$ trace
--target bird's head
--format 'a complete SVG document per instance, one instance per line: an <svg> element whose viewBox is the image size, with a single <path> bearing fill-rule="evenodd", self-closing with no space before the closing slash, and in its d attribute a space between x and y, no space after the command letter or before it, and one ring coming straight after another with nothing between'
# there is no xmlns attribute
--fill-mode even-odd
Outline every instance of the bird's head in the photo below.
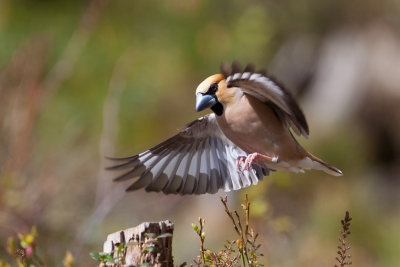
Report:
<svg viewBox="0 0 400 267"><path fill-rule="evenodd" d="M222 115L224 108L229 102L236 90L228 90L227 83L223 74L216 74L207 78L202 82L199 85L196 90L196 111L201 111L207 108L211 108L213 112L217 115Z"/></svg>

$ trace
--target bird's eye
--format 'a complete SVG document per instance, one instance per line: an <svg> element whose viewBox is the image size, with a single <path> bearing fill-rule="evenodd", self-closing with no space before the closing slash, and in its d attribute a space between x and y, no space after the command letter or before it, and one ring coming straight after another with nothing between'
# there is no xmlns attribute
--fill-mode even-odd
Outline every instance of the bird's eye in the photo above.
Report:
<svg viewBox="0 0 400 267"><path fill-rule="evenodd" d="M207 93L215 93L217 91L218 87L218 83L215 83L211 84L209 88Z"/></svg>

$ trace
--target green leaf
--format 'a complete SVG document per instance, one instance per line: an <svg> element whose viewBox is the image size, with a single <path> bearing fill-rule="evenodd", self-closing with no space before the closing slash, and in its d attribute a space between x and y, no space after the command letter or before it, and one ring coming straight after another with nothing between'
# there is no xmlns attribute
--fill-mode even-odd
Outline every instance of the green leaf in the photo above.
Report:
<svg viewBox="0 0 400 267"><path fill-rule="evenodd" d="M197 225L193 223L192 222L192 227L197 234L199 234L199 229Z"/></svg>
<svg viewBox="0 0 400 267"><path fill-rule="evenodd" d="M162 238L170 237L173 235L170 233L165 233L163 234L162 234L158 236L157 235L157 239Z"/></svg>
<svg viewBox="0 0 400 267"><path fill-rule="evenodd" d="M101 261L102 259L102 258L98 252L90 252L89 254L94 260Z"/></svg>
<svg viewBox="0 0 400 267"><path fill-rule="evenodd" d="M21 240L20 242L20 246L25 249L27 246L28 245L25 241Z"/></svg>
<svg viewBox="0 0 400 267"><path fill-rule="evenodd" d="M103 252L90 252L89 254L93 259L98 261L101 262L105 262L114 263L114 260L111 254Z"/></svg>
<svg viewBox="0 0 400 267"><path fill-rule="evenodd" d="M114 263L114 258L112 257L113 256L107 253L100 253L100 254L105 262Z"/></svg>
<svg viewBox="0 0 400 267"><path fill-rule="evenodd" d="M145 233L145 236L149 238L150 239L154 239L156 235L155 233Z"/></svg>
<svg viewBox="0 0 400 267"><path fill-rule="evenodd" d="M123 249L124 251L125 248L125 244L124 243L120 243L118 247L117 254L118 255L120 255Z"/></svg>
<svg viewBox="0 0 400 267"><path fill-rule="evenodd" d="M154 253L158 251L158 248L153 246L148 246L150 247L147 247L143 249L143 253L147 253L149 252Z"/></svg>

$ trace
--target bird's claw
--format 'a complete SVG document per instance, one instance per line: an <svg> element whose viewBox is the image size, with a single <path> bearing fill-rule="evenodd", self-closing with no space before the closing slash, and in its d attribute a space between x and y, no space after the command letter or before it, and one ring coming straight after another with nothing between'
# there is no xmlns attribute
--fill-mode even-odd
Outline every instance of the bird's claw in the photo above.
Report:
<svg viewBox="0 0 400 267"><path fill-rule="evenodd" d="M258 157L257 156L258 153L253 153L249 155L248 156L245 161L243 170L252 170L253 168L252 164L253 165L254 164L258 165L257 162Z"/></svg>
<svg viewBox="0 0 400 267"><path fill-rule="evenodd" d="M247 156L247 158L242 156L238 157L236 161L236 168L239 170L251 170L253 169L253 165L257 165L263 168L265 166L263 162L259 160L261 160L268 161L273 163L277 163L279 161L279 157L276 156L272 157L258 153L252 153ZM244 164L243 165L243 166L240 165Z"/></svg>

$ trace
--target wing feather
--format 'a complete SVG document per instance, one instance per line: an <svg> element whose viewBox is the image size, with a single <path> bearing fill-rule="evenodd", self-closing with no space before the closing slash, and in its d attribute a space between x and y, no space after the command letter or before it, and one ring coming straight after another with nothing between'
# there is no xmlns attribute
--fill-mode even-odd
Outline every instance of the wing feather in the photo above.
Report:
<svg viewBox="0 0 400 267"><path fill-rule="evenodd" d="M191 163L191 158L194 151L195 150L196 142L194 142L194 143L188 146L189 147L188 151L185 152L177 170L175 178L176 177L178 177L181 181L180 185L177 189L177 193L184 194L183 191L184 186L185 186L187 174Z"/></svg>
<svg viewBox="0 0 400 267"><path fill-rule="evenodd" d="M214 114L209 114L187 125L176 135L140 154L121 159L114 159L119 163L107 169L125 171L114 180L121 181L135 179L127 189L129 191L144 188L148 191L162 191L167 194L196 194L215 193L220 189L227 191L239 189L256 183L264 177L261 168L244 172L236 171L235 161L238 155L248 155L228 139L219 128Z"/></svg>
<svg viewBox="0 0 400 267"><path fill-rule="evenodd" d="M216 151L219 162L221 173L221 178L222 185L225 191L231 191L233 188L232 183L232 179L234 179L234 177L230 177L228 161L228 158L225 147L222 142L217 142L217 147Z"/></svg>
<svg viewBox="0 0 400 267"><path fill-rule="evenodd" d="M181 186L182 181L182 177L177 176L176 174L178 169L185 154L184 154L190 147L186 146L181 149L175 156L171 161L171 163L167 165L163 174L164 175L169 178L168 184L167 184L163 190L166 193L176 193L177 189Z"/></svg>
<svg viewBox="0 0 400 267"><path fill-rule="evenodd" d="M196 178L196 185L194 191L195 194L205 194L207 191L209 175L208 171L209 169L209 153L207 156L208 150L207 143L207 139L204 140L201 145L201 149L199 149L200 158L199 162L199 166L198 170L199 170L198 174Z"/></svg>
<svg viewBox="0 0 400 267"><path fill-rule="evenodd" d="M258 99L268 105L274 110L278 117L288 128L292 128L296 134L308 137L309 133L309 129L304 114L291 94L283 86L273 79L266 76L265 71L260 71L254 72L254 65L249 65L242 71L238 66L237 62L233 62L230 72L226 65L222 65L221 70L225 77L229 87L238 87L246 94L250 95Z"/></svg>
<svg viewBox="0 0 400 267"><path fill-rule="evenodd" d="M193 154L191 162L189 165L189 167L185 184L185 187L184 192L191 194L193 194L196 188L198 181L199 172L201 159L201 151L203 143L198 140L197 143L195 150L194 149Z"/></svg>
<svg viewBox="0 0 400 267"><path fill-rule="evenodd" d="M182 194L192 194L194 180L193 182L193 177L189 175L189 173L192 164L196 164L196 162L192 160L194 156L198 145L198 140L194 140L194 144L192 145L190 151L189 149L188 154L185 155L183 163L180 167L183 167L179 169L179 174L181 174L182 178L182 183L180 188L179 189L179 193Z"/></svg>
<svg viewBox="0 0 400 267"><path fill-rule="evenodd" d="M172 160L175 156L177 153L178 155L179 147L178 150L172 151L167 151L168 154L162 158L150 169L148 170L153 174L152 181L146 188L147 191L160 191L167 185L169 180L167 176L163 174L167 166L170 166L170 168L174 168L176 163L175 164Z"/></svg>
<svg viewBox="0 0 400 267"><path fill-rule="evenodd" d="M212 193L210 194L216 193L223 183L222 184L221 172L219 163L219 159L216 151L217 147L216 142L219 142L215 139L210 138L210 176L209 178L210 182L209 189L208 193Z"/></svg>

